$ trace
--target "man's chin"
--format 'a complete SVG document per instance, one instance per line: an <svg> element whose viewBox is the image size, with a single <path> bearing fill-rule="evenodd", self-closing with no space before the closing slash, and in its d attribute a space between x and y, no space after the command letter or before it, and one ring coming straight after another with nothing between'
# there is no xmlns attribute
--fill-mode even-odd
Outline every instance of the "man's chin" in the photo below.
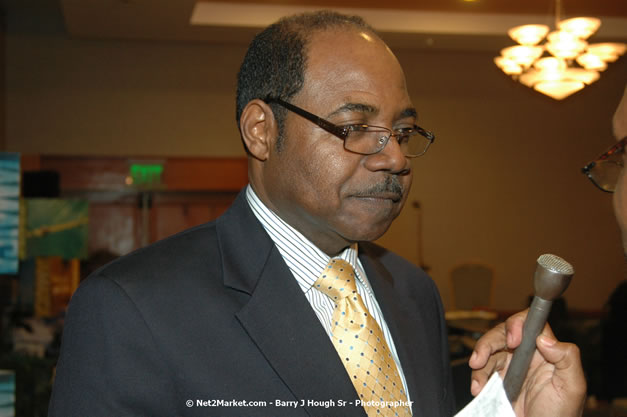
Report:
<svg viewBox="0 0 627 417"><path fill-rule="evenodd" d="M393 221L388 221L380 223L362 223L352 230L354 231L345 235L350 238L348 240L354 242L375 241L385 234L391 225Z"/></svg>

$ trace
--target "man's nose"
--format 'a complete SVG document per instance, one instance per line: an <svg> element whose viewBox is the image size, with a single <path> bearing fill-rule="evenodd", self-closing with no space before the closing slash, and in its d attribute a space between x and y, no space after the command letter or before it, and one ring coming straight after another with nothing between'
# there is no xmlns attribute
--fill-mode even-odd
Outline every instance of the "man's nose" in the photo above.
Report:
<svg viewBox="0 0 627 417"><path fill-rule="evenodd" d="M395 136L391 136L382 150L375 154L369 155L366 161L366 167L373 171L378 171L383 170L395 174L402 174L408 172L410 169L410 160L403 153L399 144Z"/></svg>

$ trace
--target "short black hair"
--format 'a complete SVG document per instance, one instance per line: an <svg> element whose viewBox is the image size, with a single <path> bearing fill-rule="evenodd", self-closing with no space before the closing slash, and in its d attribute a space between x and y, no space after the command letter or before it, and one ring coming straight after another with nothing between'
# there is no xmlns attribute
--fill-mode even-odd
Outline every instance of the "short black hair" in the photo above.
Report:
<svg viewBox="0 0 627 417"><path fill-rule="evenodd" d="M257 34L249 46L238 73L236 101L236 120L238 124L245 106L253 99L279 98L288 101L303 88L304 76L306 67L307 47L312 35L325 30L338 27L350 27L366 31L376 35L376 31L359 16L346 15L331 11L323 10L284 17ZM275 104L271 104L279 130L279 139L276 146L280 148L286 110Z"/></svg>

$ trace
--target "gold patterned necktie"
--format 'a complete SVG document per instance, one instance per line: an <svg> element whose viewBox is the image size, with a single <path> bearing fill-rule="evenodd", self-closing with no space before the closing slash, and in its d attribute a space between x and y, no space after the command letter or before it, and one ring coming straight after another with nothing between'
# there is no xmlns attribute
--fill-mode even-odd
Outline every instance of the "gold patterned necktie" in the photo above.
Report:
<svg viewBox="0 0 627 417"><path fill-rule="evenodd" d="M332 259L314 284L315 288L329 296L335 305L332 321L332 341L359 396L361 403L369 417L380 416L411 416L406 396L396 364L379 326L375 319L371 316L356 288L354 270L348 262L340 259Z"/></svg>

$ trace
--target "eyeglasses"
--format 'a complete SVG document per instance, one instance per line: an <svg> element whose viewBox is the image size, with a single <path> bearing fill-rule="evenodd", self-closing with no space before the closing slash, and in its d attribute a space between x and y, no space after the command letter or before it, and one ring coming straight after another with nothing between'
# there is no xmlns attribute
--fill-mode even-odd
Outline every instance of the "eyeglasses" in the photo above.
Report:
<svg viewBox="0 0 627 417"><path fill-rule="evenodd" d="M395 137L399 143L400 149L404 156L411 158L423 155L435 138L434 134L416 125L410 127L397 129L394 132L388 128L363 124L356 124L344 126L339 126L279 98L267 98L263 101L269 104L275 103L289 110L314 123L326 131L343 140L345 150L365 155L375 154L383 150L391 137Z"/></svg>
<svg viewBox="0 0 627 417"><path fill-rule="evenodd" d="M602 155L582 168L582 172L602 191L613 193L615 191L617 180L624 165L623 158L625 146L627 143L627 136L614 145Z"/></svg>

